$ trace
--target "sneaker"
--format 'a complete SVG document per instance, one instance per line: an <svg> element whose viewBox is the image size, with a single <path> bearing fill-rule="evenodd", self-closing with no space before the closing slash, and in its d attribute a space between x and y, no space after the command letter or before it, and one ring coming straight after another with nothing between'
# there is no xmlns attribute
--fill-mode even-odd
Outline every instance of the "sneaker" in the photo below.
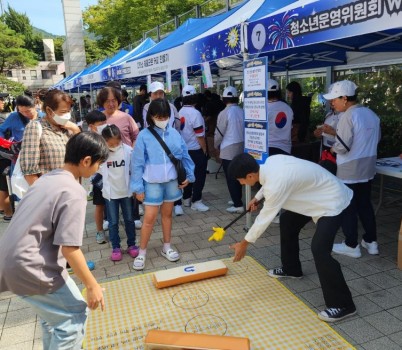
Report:
<svg viewBox="0 0 402 350"><path fill-rule="evenodd" d="M4 221L6 222L10 222L13 216L11 215L12 216L8 216L4 215L3 218Z"/></svg>
<svg viewBox="0 0 402 350"><path fill-rule="evenodd" d="M235 203L231 200L230 199L227 203L228 205L233 206L234 204Z"/></svg>
<svg viewBox="0 0 402 350"><path fill-rule="evenodd" d="M135 228L137 229L141 229L142 227L142 222L140 220L136 220L134 221L135 223Z"/></svg>
<svg viewBox="0 0 402 350"><path fill-rule="evenodd" d="M168 261L173 262L178 261L180 258L179 253L172 249L169 249L167 252L161 251L162 256L164 256Z"/></svg>
<svg viewBox="0 0 402 350"><path fill-rule="evenodd" d="M360 258L361 256L360 246L358 245L354 248L352 248L346 245L344 241L341 243L337 244L333 244L333 247L332 252L337 253L335 254L340 254L355 258Z"/></svg>
<svg viewBox="0 0 402 350"><path fill-rule="evenodd" d="M135 259L133 263L133 269L138 271L139 270L143 270L145 265L146 257L143 255L138 255Z"/></svg>
<svg viewBox="0 0 402 350"><path fill-rule="evenodd" d="M107 242L106 240L105 233L102 231L96 233L96 242L99 244L103 244Z"/></svg>
<svg viewBox="0 0 402 350"><path fill-rule="evenodd" d="M139 248L136 246L131 246L127 248L127 252L132 258L136 258L138 256L139 252Z"/></svg>
<svg viewBox="0 0 402 350"><path fill-rule="evenodd" d="M199 212L204 212L209 210L209 206L208 208L207 206L203 204L201 200L200 200L198 201L197 201L193 203L192 202L191 208L192 210L201 211Z"/></svg>
<svg viewBox="0 0 402 350"><path fill-rule="evenodd" d="M144 215L144 209L142 204L139 204L138 207L139 215L142 216Z"/></svg>
<svg viewBox="0 0 402 350"><path fill-rule="evenodd" d="M174 212L176 216L180 216L184 215L184 212L181 205L175 205L174 208Z"/></svg>
<svg viewBox="0 0 402 350"><path fill-rule="evenodd" d="M356 314L356 309L357 308L354 307L350 308L329 308L325 310L318 313L318 318L324 321L329 322L333 322L341 320L347 317L352 316Z"/></svg>
<svg viewBox="0 0 402 350"><path fill-rule="evenodd" d="M191 205L191 198L186 198L188 199L183 199L182 202L185 207L190 207Z"/></svg>
<svg viewBox="0 0 402 350"><path fill-rule="evenodd" d="M372 255L378 255L379 253L378 247L378 243L375 241L374 241L370 243L365 242L364 239L361 242L361 246L366 249L367 249L368 253Z"/></svg>
<svg viewBox="0 0 402 350"><path fill-rule="evenodd" d="M109 229L109 222L106 220L104 220L103 223L103 230L106 231Z"/></svg>
<svg viewBox="0 0 402 350"><path fill-rule="evenodd" d="M272 221L272 223L279 224L280 224L280 216L278 213L277 217L276 215Z"/></svg>
<svg viewBox="0 0 402 350"><path fill-rule="evenodd" d="M297 276L293 275L289 275L284 272L282 267L277 267L279 268L276 268L268 270L268 276L275 278L283 278L287 277L288 278L293 278L300 279L304 276L303 275Z"/></svg>
<svg viewBox="0 0 402 350"><path fill-rule="evenodd" d="M122 259L122 253L120 248L114 248L112 251L112 253L110 259L113 261L121 261Z"/></svg>
<svg viewBox="0 0 402 350"><path fill-rule="evenodd" d="M226 211L230 213L239 213L239 214L244 212L244 208L242 207L236 207L232 206L226 209Z"/></svg>

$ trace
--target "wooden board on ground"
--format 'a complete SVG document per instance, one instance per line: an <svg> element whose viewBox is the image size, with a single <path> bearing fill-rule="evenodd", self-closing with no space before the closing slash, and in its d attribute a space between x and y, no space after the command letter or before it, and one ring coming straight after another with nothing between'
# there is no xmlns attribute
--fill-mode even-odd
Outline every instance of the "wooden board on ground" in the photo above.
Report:
<svg viewBox="0 0 402 350"><path fill-rule="evenodd" d="M342 350L354 348L324 322L318 319L315 312L310 309L277 280L267 276L266 269L249 256L238 263L233 263L230 258L223 261L228 268L227 275L157 290L153 284L151 273L102 284L106 289L105 296L107 310L103 313L99 310L90 313L87 324L87 330L84 348L102 350L113 349L145 350L144 341L148 331L154 329L200 334L223 335L250 338L251 350L284 349L333 349Z"/></svg>

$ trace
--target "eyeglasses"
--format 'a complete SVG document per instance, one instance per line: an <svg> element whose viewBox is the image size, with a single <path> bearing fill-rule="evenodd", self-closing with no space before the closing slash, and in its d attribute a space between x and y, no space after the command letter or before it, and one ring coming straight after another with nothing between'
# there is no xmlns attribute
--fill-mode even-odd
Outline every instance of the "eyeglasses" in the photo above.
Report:
<svg viewBox="0 0 402 350"><path fill-rule="evenodd" d="M113 104L117 103L117 100L115 99L109 99L104 102L106 103L112 103Z"/></svg>

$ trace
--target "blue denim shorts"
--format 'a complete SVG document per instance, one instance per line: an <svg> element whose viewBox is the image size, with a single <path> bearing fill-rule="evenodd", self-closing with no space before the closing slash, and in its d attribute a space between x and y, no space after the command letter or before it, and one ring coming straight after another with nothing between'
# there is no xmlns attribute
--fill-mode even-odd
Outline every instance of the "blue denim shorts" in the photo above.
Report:
<svg viewBox="0 0 402 350"><path fill-rule="evenodd" d="M178 188L178 184L177 180L171 180L173 181L162 183L149 183L144 180L145 193L145 197L143 203L145 205L153 205L158 206L165 202L174 202L182 198L182 191Z"/></svg>

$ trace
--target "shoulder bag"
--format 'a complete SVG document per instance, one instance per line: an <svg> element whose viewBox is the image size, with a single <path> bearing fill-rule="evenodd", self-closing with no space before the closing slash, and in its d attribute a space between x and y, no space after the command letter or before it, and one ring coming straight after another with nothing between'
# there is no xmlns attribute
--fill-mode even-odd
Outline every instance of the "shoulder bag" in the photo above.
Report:
<svg viewBox="0 0 402 350"><path fill-rule="evenodd" d="M151 132L161 145L162 147L165 151L171 161L174 165L176 169L177 173L177 180L179 185L181 185L187 178L186 171L180 159L175 158L166 144L156 131L151 127L148 127L149 131Z"/></svg>

